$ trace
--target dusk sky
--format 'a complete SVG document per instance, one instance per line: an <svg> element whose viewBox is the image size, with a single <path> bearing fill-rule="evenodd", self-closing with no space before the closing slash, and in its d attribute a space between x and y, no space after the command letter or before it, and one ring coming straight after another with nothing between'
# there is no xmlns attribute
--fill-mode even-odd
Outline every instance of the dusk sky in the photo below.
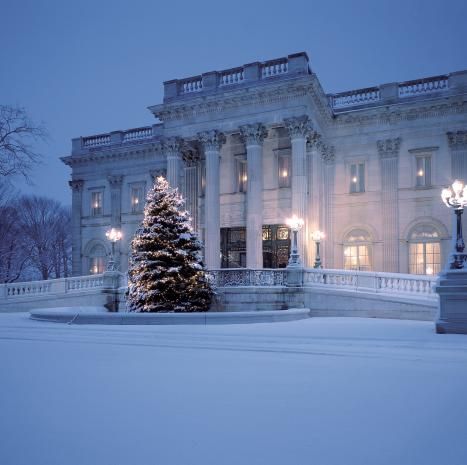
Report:
<svg viewBox="0 0 467 465"><path fill-rule="evenodd" d="M34 187L16 184L24 192L32 192L53 197L67 204L72 203L68 183L70 171L58 158L70 153L72 137L148 125L155 121L146 106L162 102L163 81L274 58L306 50L325 91L336 92L396 81L401 81L467 69L466 38L467 1L463 0L441 2L432 0L272 1L160 1L152 0L116 1L53 1L37 0L1 1L0 103L23 105L35 120L44 122L51 135L50 143L39 147L45 156L44 165L33 172Z"/></svg>

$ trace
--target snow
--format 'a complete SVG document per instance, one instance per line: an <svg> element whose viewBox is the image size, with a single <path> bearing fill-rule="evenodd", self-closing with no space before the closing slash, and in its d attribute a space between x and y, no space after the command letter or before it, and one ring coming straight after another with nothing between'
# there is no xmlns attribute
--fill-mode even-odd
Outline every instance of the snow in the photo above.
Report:
<svg viewBox="0 0 467 465"><path fill-rule="evenodd" d="M24 314L1 314L0 322L0 463L8 465L131 465L135 464L188 465L281 464L354 465L461 465L467 462L467 335L436 335L432 323L426 322L348 318L313 318L296 322L222 326L133 326L123 327L65 325L32 321Z"/></svg>

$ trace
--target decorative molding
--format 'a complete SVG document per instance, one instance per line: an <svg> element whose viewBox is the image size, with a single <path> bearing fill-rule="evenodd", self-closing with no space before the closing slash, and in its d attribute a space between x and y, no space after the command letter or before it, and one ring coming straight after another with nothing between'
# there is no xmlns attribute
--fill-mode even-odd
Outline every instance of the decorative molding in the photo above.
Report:
<svg viewBox="0 0 467 465"><path fill-rule="evenodd" d="M424 147L409 149L408 152L414 154L426 153L433 152L439 150L439 146L431 146L429 147Z"/></svg>
<svg viewBox="0 0 467 465"><path fill-rule="evenodd" d="M399 138L388 139L382 140L377 141L377 146L380 158L384 159L387 158L398 158L401 140L400 136Z"/></svg>
<svg viewBox="0 0 467 465"><path fill-rule="evenodd" d="M264 125L260 123L253 124L249 124L240 126L240 136L245 145L261 145L268 134L268 132Z"/></svg>
<svg viewBox="0 0 467 465"><path fill-rule="evenodd" d="M122 184L123 180L123 175L109 175L107 178L110 186L111 188L116 189L120 188Z"/></svg>
<svg viewBox="0 0 467 465"><path fill-rule="evenodd" d="M198 140L202 145L205 151L220 151L221 146L226 142L226 138L224 134L217 130L209 130L211 131L206 131L198 133Z"/></svg>
<svg viewBox="0 0 467 465"><path fill-rule="evenodd" d="M84 181L85 180L71 180L70 182L69 180L69 185L71 188L73 192L80 193L83 191Z"/></svg>
<svg viewBox="0 0 467 465"><path fill-rule="evenodd" d="M463 131L452 132L448 132L447 134L449 147L452 149L463 149L467 148L467 130L461 130Z"/></svg>
<svg viewBox="0 0 467 465"><path fill-rule="evenodd" d="M320 149L323 144L321 134L313 130L308 134L306 146L307 151L317 150Z"/></svg>
<svg viewBox="0 0 467 465"><path fill-rule="evenodd" d="M335 161L335 150L334 146L330 146L325 144L321 144L319 147L321 150L321 158L324 163L329 165L334 163Z"/></svg>
<svg viewBox="0 0 467 465"><path fill-rule="evenodd" d="M307 115L302 115L302 116L284 119L284 123L287 130L291 139L299 137L305 138L313 129L311 121Z"/></svg>
<svg viewBox="0 0 467 465"><path fill-rule="evenodd" d="M163 140L162 147L163 152L165 153L167 157L181 157L181 152L184 141L179 137L168 137Z"/></svg>

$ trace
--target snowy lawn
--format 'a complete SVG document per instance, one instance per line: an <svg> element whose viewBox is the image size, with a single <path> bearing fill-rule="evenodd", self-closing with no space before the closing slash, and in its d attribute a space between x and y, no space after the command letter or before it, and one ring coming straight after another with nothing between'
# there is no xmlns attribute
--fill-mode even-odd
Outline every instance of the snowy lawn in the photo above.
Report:
<svg viewBox="0 0 467 465"><path fill-rule="evenodd" d="M463 465L467 463L467 336L434 334L434 324L425 322L339 318L318 318L293 322L226 326L129 327L74 326L30 321L26 314L4 315L0 316L0 464L5 465L280 465L431 465Z"/></svg>

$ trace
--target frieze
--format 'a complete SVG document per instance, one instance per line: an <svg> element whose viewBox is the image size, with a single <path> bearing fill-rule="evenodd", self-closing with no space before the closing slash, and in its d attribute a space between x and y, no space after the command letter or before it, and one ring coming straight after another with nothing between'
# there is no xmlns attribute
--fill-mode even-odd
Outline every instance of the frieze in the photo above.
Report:
<svg viewBox="0 0 467 465"><path fill-rule="evenodd" d="M463 149L467 148L467 130L461 130L463 131L449 132L447 134L449 147L452 149Z"/></svg>

